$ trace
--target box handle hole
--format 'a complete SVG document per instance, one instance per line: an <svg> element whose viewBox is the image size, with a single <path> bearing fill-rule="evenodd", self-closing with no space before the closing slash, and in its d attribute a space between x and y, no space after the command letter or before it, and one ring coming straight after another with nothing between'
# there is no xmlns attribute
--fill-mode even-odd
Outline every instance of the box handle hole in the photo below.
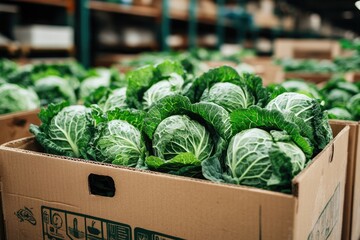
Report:
<svg viewBox="0 0 360 240"><path fill-rule="evenodd" d="M109 176L93 174L90 174L88 177L89 189L91 194L100 196L109 197L113 197L115 194L115 184L113 179Z"/></svg>
<svg viewBox="0 0 360 240"><path fill-rule="evenodd" d="M331 163L333 161L334 153L334 144L332 144L331 147L331 149L329 157L329 162Z"/></svg>

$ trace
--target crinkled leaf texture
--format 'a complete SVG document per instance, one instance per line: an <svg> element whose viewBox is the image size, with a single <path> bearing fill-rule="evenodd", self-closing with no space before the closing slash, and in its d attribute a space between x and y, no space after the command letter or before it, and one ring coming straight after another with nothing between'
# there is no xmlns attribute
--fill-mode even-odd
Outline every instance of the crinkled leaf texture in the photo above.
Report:
<svg viewBox="0 0 360 240"><path fill-rule="evenodd" d="M330 119L347 120L353 120L353 116L352 115L347 109L343 108L336 107L327 110L329 118Z"/></svg>
<svg viewBox="0 0 360 240"><path fill-rule="evenodd" d="M266 118L268 111L258 108L237 110L230 116L233 123L238 120L246 114L241 114L242 111L250 115L250 120L244 120L246 123L234 126L234 129L239 131L231 140L227 148L227 154L225 160L225 166L222 166L221 159L215 157L209 158L202 162L202 169L204 177L212 181L229 183L257 187L272 190L287 192L291 191L291 181L305 166L307 158L301 148L293 141L293 137L289 135L286 131L283 131L276 126L287 123L284 117L281 119L270 120ZM298 138L299 128L296 132L291 133ZM256 114L250 114L255 111L261 111ZM269 123L261 124L262 121ZM278 119L278 116L272 115ZM280 130L269 130L271 129L278 129ZM264 114L264 117L259 116ZM255 121L251 120L253 117ZM263 127L263 129L256 128Z"/></svg>
<svg viewBox="0 0 360 240"><path fill-rule="evenodd" d="M109 96L104 102L100 102L100 104L105 112L110 110L114 110L116 108L126 108L128 107L126 103L126 87L122 87L114 90L112 92Z"/></svg>
<svg viewBox="0 0 360 240"><path fill-rule="evenodd" d="M39 115L40 118L43 122L40 127L34 125L30 126L30 130L35 136L38 141L43 147L49 153L74 157L87 158L87 154L86 153L89 142L92 136L91 127L91 123L88 118L89 111L86 107L78 105L72 106L66 106L66 103L62 103L55 105L51 105L46 109L42 109Z"/></svg>
<svg viewBox="0 0 360 240"><path fill-rule="evenodd" d="M165 60L155 65L148 65L129 72L127 73L126 78L128 82L128 86L126 94L129 107L140 109L147 109L157 101L166 96L181 93L184 83L185 72L182 66L179 62L169 60Z"/></svg>
<svg viewBox="0 0 360 240"><path fill-rule="evenodd" d="M95 134L89 145L88 154L93 160L111 163L118 165L141 168L144 168L144 160L147 153L144 139L141 132L145 112L131 109L121 109L117 108L107 112L105 116L96 106L92 106L92 113L95 124Z"/></svg>
<svg viewBox="0 0 360 240"><path fill-rule="evenodd" d="M79 98L84 100L94 91L100 87L109 87L111 82L111 71L106 69L97 69L96 71L98 76L91 76L82 81L80 85L79 96Z"/></svg>
<svg viewBox="0 0 360 240"><path fill-rule="evenodd" d="M354 95L349 101L347 105L347 107L352 115L354 116L355 120L360 120L360 94L356 94L358 95Z"/></svg>
<svg viewBox="0 0 360 240"><path fill-rule="evenodd" d="M23 111L32 110L36 109L40 107L40 101L36 93L31 89L23 88L17 85L13 84L7 84L7 83L0 86L0 114L4 114L9 113Z"/></svg>
<svg viewBox="0 0 360 240"><path fill-rule="evenodd" d="M183 96L168 96L160 100L150 108L145 119L144 130L151 142L155 157L159 163L165 164L173 159L179 159L176 157L186 153L190 153L200 162L212 156L221 156L226 146L226 142L231 136L231 127L228 112L223 108L213 103L207 103L203 102L195 104L191 104L188 98ZM194 168L186 165L186 168L180 167L179 171L171 170L171 173L180 172L184 175L194 174L194 169L199 169L197 175L201 173L201 168L197 165L192 164ZM154 157L149 159L154 161Z"/></svg>
<svg viewBox="0 0 360 240"><path fill-rule="evenodd" d="M171 73L169 78L158 82L153 85L144 93L143 98L143 107L144 109L148 109L156 102L164 97L181 93L184 82L183 78L179 75L177 74Z"/></svg>
<svg viewBox="0 0 360 240"><path fill-rule="evenodd" d="M323 99L323 95L322 97L319 89L318 89L316 85L302 80L292 79L293 80L288 80L282 83L281 82L281 86L285 88L286 90L290 92L294 92L301 93L309 97L317 99Z"/></svg>
<svg viewBox="0 0 360 240"><path fill-rule="evenodd" d="M201 97L200 101L208 102L212 102L217 104L225 108L229 112L233 111L240 108L247 108L255 104L255 99L247 89L246 87L241 87L237 85L232 83L225 82L223 83L216 83L209 89L205 89Z"/></svg>
<svg viewBox="0 0 360 240"><path fill-rule="evenodd" d="M158 125L153 138L153 147L155 156L157 156L163 159L168 160L175 157L179 154L189 152L195 155L195 157L201 161L209 157L213 149L213 143L209 132L206 128L196 121L192 120L187 115L174 115L165 119Z"/></svg>
<svg viewBox="0 0 360 240"><path fill-rule="evenodd" d="M74 91L68 80L55 76L47 76L47 77L40 79L35 82L34 88L41 100L41 105L45 106L51 103L56 103L64 101L68 101L72 104L76 104L76 96Z"/></svg>
<svg viewBox="0 0 360 240"><path fill-rule="evenodd" d="M313 155L313 151L314 147L310 140L313 135L312 129L305 122L291 114L286 115L276 110L272 110L262 109L257 107L253 107L249 109L243 109L235 111L231 115L231 121L234 134L244 130L254 128L259 128L267 130L276 130L285 131L291 137L292 141L296 143L302 150L306 155L310 159Z"/></svg>
<svg viewBox="0 0 360 240"><path fill-rule="evenodd" d="M292 114L283 114L276 110L267 110L254 106L248 109L239 109L230 114L233 136L227 146L227 153L223 165L220 157L210 157L202 162L202 168L203 176L209 180L217 182L222 182L257 187L272 190L287 192L291 192L291 180L305 167L307 160L313 156L313 147L309 139L313 133L306 123Z"/></svg>
<svg viewBox="0 0 360 240"><path fill-rule="evenodd" d="M212 69L198 77L189 87L185 94L193 102L197 102L202 101L215 103L221 106L230 112L240 108L247 108L253 105L258 105L262 106L267 102L268 94L266 90L262 85L262 79L255 75L246 73L239 75L235 69L228 66L224 66Z"/></svg>
<svg viewBox="0 0 360 240"><path fill-rule="evenodd" d="M89 107L94 104L98 105L101 109L101 110L105 112L110 110L114 110L116 108L127 108L128 106L126 102L126 87L119 88L115 89L111 89L106 87L100 87L94 91L87 97L86 98L84 104L85 106Z"/></svg>
<svg viewBox="0 0 360 240"><path fill-rule="evenodd" d="M158 157L154 156L150 156L146 158L146 162L148 169L160 172L164 172L172 174L193 177L198 177L201 173L201 161L197 159L195 155L190 152L184 152L186 153L181 153L170 159L166 161Z"/></svg>
<svg viewBox="0 0 360 240"><path fill-rule="evenodd" d="M317 152L325 148L326 145L331 141L333 137L331 128L329 124L328 119L327 112L323 112L320 105L317 100L308 97L302 94L296 93L283 93L272 100L267 104L266 109L271 110L276 110L281 112L286 115L293 114L296 118L293 118L294 122L298 121L297 118L301 119L307 124L314 130L314 136L309 138L313 144L316 148Z"/></svg>

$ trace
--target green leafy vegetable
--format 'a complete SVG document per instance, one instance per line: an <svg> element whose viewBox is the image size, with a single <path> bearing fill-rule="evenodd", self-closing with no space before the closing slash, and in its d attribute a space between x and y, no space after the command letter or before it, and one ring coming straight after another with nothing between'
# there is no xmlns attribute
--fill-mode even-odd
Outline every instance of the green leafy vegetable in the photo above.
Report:
<svg viewBox="0 0 360 240"><path fill-rule="evenodd" d="M12 113L13 112L32 110L36 109L40 107L40 101L38 97L35 92L31 89L23 88L17 85L13 84L4 84L0 86L0 114Z"/></svg>
<svg viewBox="0 0 360 240"><path fill-rule="evenodd" d="M78 105L70 106L66 103L62 102L57 104L50 104L48 108L41 110L39 116L42 123L40 127L33 125L30 126L30 130L35 136L38 141L48 153L73 157L88 158L86 153L89 142L92 137L91 125L91 121L88 120L89 111L86 107Z"/></svg>

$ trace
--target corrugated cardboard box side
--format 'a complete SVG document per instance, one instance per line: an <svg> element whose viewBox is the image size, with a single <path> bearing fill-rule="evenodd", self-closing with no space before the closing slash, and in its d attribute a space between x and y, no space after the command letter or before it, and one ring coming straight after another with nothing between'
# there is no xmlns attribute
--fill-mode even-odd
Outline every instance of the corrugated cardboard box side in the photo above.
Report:
<svg viewBox="0 0 360 240"><path fill-rule="evenodd" d="M335 126L333 130L336 137L313 161L306 169L293 180L294 194L284 194L241 186L211 183L207 181L118 167L39 153L39 147L32 138L15 141L0 147L0 174L3 186L2 195L5 223L8 239L68 239L76 237L115 239L285 239L340 239L341 235L349 127ZM113 197L99 196L91 193L100 193L103 185L107 186L106 195Z"/></svg>
<svg viewBox="0 0 360 240"><path fill-rule="evenodd" d="M39 110L26 111L15 113L0 115L0 144L2 144L13 140L31 136L29 131L29 127L31 123L39 125L40 121L38 117Z"/></svg>
<svg viewBox="0 0 360 240"><path fill-rule="evenodd" d="M285 79L302 79L316 84L323 83L323 84L330 80L334 75L333 73L317 73L297 72L286 72L285 75ZM353 74L349 73L345 73L347 74L344 74L344 78L348 81L352 82L353 80Z"/></svg>
<svg viewBox="0 0 360 240"><path fill-rule="evenodd" d="M305 39L307 40L299 39L276 39L274 46L274 52L275 58L280 59L286 58L305 59L313 58L311 59L332 59L335 57L340 55L341 49L340 45L337 41L333 40Z"/></svg>
<svg viewBox="0 0 360 240"><path fill-rule="evenodd" d="M356 72L355 73L354 71L352 80L355 82L359 82L360 80L360 71Z"/></svg>
<svg viewBox="0 0 360 240"><path fill-rule="evenodd" d="M249 57L242 60L246 63L254 67L255 69L255 73L259 75L263 80L264 85L268 85L271 83L280 83L284 81L284 72L281 67L275 64L274 63L272 58L266 57Z"/></svg>
<svg viewBox="0 0 360 240"><path fill-rule="evenodd" d="M349 136L349 142L347 170L345 193L344 213L343 224L343 230L342 239L347 239L358 240L360 237L360 192L355 190L360 188L360 164L358 164L360 161L360 144L359 140L360 128L360 123L351 121L331 120L330 123L333 127L337 126L339 127L348 126L350 127Z"/></svg>

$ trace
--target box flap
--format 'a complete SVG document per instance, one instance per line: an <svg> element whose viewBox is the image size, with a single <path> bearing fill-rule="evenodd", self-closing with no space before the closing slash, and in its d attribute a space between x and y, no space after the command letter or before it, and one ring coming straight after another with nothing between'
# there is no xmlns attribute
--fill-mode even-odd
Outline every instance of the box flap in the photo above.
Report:
<svg viewBox="0 0 360 240"><path fill-rule="evenodd" d="M358 124L357 132L358 133L354 134L356 139L354 139L354 158L355 162L354 171L354 181L353 186L354 190L353 193L352 216L352 220L351 239L354 240L358 240L360 237L360 190L359 192L360 184L360 121Z"/></svg>
<svg viewBox="0 0 360 240"><path fill-rule="evenodd" d="M333 239L341 239L342 220L343 196L345 192L345 180L347 161L347 150L349 134L349 126L344 126L343 128L321 153L316 156L306 169L293 179L294 189L296 189L295 193L298 197L297 216L295 231L296 239L307 239L318 231L322 234L321 239L326 239L330 237ZM326 221L327 226L321 222ZM309 234L308 229L313 229ZM335 132L340 129L335 129L334 134Z"/></svg>
<svg viewBox="0 0 360 240"><path fill-rule="evenodd" d="M342 239L350 239L351 229L352 227L357 228L356 225L352 225L353 206L355 211L356 205L353 205L354 194L354 189L355 185L354 183L355 179L356 171L355 171L357 163L356 158L356 152L359 127L358 122L352 121L335 120L331 120L330 123L332 127L334 133L340 132L346 125L350 127L349 135L348 158L347 169L345 191L344 218L343 221L343 230ZM356 216L353 217L357 218Z"/></svg>
<svg viewBox="0 0 360 240"><path fill-rule="evenodd" d="M40 124L40 120L38 117L39 109L29 111L0 115L0 133L1 131L0 140L0 144L2 144L12 140L30 136L29 128L30 124Z"/></svg>

